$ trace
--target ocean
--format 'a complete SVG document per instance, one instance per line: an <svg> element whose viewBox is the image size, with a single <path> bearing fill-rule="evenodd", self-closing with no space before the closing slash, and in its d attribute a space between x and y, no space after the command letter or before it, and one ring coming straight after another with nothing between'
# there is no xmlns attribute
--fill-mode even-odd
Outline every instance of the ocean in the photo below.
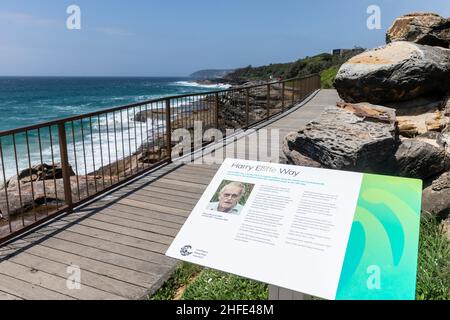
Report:
<svg viewBox="0 0 450 320"><path fill-rule="evenodd" d="M143 78L93 78L71 77L0 77L0 131L37 124L48 121L142 101L175 95L211 91L225 88L227 85L200 85L187 78L165 78L161 77ZM28 167L28 163L37 164L41 162L36 131L29 131L29 144L31 159L26 158L27 145L25 135L16 135L16 145L18 157L19 168L16 168L12 141L11 137L3 137L1 142L3 150L4 161L0 165L0 170L4 167L5 173L7 178ZM87 129L85 140L92 141L92 145L83 149L81 138L76 136L75 151L69 144L69 160L74 162L76 153L86 152L88 158L102 149L106 149L105 144L108 138L105 133L97 134L91 138ZM128 121L134 128L124 128L124 134L115 137L118 141L116 148L124 147L118 150L119 154L127 154L134 151L138 147L137 142L131 143L122 143L121 139L129 140L135 140L137 126ZM57 145L50 146L48 133L44 131L42 135L43 163L50 163L52 150L55 155L59 153ZM103 127L107 124L118 123L118 119L102 118L98 123L94 123L94 129L98 132L106 132ZM99 167L99 163L85 163L78 168L78 174L83 174ZM75 124L87 128L85 123ZM2 181L2 172L0 171L0 185Z"/></svg>

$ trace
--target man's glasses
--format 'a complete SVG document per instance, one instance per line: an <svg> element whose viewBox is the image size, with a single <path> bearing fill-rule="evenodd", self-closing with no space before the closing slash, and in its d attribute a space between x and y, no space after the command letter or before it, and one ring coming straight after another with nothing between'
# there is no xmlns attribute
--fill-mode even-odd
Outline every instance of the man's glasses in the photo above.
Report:
<svg viewBox="0 0 450 320"><path fill-rule="evenodd" d="M240 196L240 194L228 193L224 193L221 195L225 198L232 198L234 200L239 198Z"/></svg>

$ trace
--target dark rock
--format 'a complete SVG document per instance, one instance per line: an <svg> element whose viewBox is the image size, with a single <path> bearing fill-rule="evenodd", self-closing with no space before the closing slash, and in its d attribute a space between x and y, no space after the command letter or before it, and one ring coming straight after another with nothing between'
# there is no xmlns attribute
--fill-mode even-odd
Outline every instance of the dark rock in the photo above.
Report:
<svg viewBox="0 0 450 320"><path fill-rule="evenodd" d="M55 163L55 166L43 163L33 166L29 169L25 169L20 172L18 176L17 175L9 179L6 184L8 188L12 187L17 186L19 180L21 184L31 183L29 182L34 181L38 181L58 179L62 179L63 176L62 171L62 167L60 163ZM73 170L71 166L69 166L69 176L75 176L75 172Z"/></svg>
<svg viewBox="0 0 450 320"><path fill-rule="evenodd" d="M411 13L398 18L394 22L392 26L387 30L386 41L388 43L396 41L409 41L424 45L436 46L440 46L448 49L450 45L450 19L446 19L434 13Z"/></svg>
<svg viewBox="0 0 450 320"><path fill-rule="evenodd" d="M450 49L445 49L438 47L424 46L408 42L400 41L372 50L367 51L352 58L340 68L335 80L335 86L340 96L344 101L353 102L368 102L376 104L401 101L407 101L432 94L437 95L446 93L450 82Z"/></svg>
<svg viewBox="0 0 450 320"><path fill-rule="evenodd" d="M434 112L438 110L442 110L443 108L444 99L442 95L434 96L421 97L411 100L406 101L390 102L385 103L384 106L391 108L396 109L396 116L411 116L420 115L429 112Z"/></svg>
<svg viewBox="0 0 450 320"><path fill-rule="evenodd" d="M450 164L450 160L444 149L436 147L426 142L415 139L407 139L402 141L395 154L396 164L396 174L400 176L414 178L427 179L441 173L447 169Z"/></svg>
<svg viewBox="0 0 450 320"><path fill-rule="evenodd" d="M379 106L367 104L338 104L342 107L328 107L320 117L306 125L305 129L301 130L296 134L288 136L285 140L284 153L288 159L295 159L291 152L295 151L327 168L375 172L379 172L380 168L386 167L385 162L391 159L396 146L395 110Z"/></svg>
<svg viewBox="0 0 450 320"><path fill-rule="evenodd" d="M295 141L297 133L292 133L287 135L283 143L282 149L284 154L286 158L286 163L301 166L319 168L323 166L320 163L302 154L295 150L290 150L288 145L292 145Z"/></svg>
<svg viewBox="0 0 450 320"><path fill-rule="evenodd" d="M433 181L431 185L424 190L422 196L422 210L437 217L446 219L450 212L450 172L446 172L440 176L440 177Z"/></svg>
<svg viewBox="0 0 450 320"><path fill-rule="evenodd" d="M63 204L65 199L63 179L50 180L42 180L26 183L21 183L20 188L16 185L7 187L8 198L5 192L0 192L0 215L5 218L26 212L43 205L53 203ZM95 193L95 190L101 188L102 182L101 177L97 176L72 176L70 179L72 194L72 198L76 201L80 198L82 199ZM106 178L108 185L111 184L107 177Z"/></svg>

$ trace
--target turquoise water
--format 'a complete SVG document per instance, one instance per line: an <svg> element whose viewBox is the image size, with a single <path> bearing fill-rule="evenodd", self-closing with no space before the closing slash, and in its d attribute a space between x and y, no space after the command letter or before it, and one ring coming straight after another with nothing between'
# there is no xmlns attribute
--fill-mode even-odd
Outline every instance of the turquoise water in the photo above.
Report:
<svg viewBox="0 0 450 320"><path fill-rule="evenodd" d="M109 108L167 96L223 89L223 86L201 86L191 82L186 78L84 78L0 77L0 131L26 126ZM163 125L162 123L140 123L131 120L132 116L123 113L91 119L93 131L91 136L89 121L74 123L75 133L73 138L68 126L69 160L73 164L82 154L86 154L88 161L79 163L77 169L79 175L101 167L99 153L106 159L116 160L135 151L148 131L155 127ZM18 167L17 167L11 136L1 138L4 159L0 165L0 169L4 168L6 177L14 176L18 171L28 168L29 164L59 162L59 148L56 140L57 130L52 127L53 143L50 145L50 132L45 129L40 132L41 143L40 147L37 130L28 132L28 145L24 134L15 135ZM115 125L117 134L109 132ZM81 139L81 128L84 128L84 139ZM0 171L0 184L2 181L2 171ZM30 148L30 159L26 156ZM107 153L108 146L111 151Z"/></svg>

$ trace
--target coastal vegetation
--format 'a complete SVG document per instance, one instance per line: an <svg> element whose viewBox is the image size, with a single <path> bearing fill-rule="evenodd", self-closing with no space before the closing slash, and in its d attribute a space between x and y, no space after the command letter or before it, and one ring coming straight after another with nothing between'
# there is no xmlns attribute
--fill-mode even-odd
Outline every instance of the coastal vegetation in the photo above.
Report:
<svg viewBox="0 0 450 320"><path fill-rule="evenodd" d="M231 73L228 74L223 78L227 81L234 83L241 83L249 81L262 80L268 80L272 77L273 79L280 78L287 79L305 76L311 74L320 73L322 77L322 83L325 89L333 87L332 83L337 72L341 65L349 59L364 50L364 49L356 47L352 50L346 51L341 54L334 54L324 53L310 57L306 57L290 63L279 63L256 67L250 65L246 67L238 69Z"/></svg>

